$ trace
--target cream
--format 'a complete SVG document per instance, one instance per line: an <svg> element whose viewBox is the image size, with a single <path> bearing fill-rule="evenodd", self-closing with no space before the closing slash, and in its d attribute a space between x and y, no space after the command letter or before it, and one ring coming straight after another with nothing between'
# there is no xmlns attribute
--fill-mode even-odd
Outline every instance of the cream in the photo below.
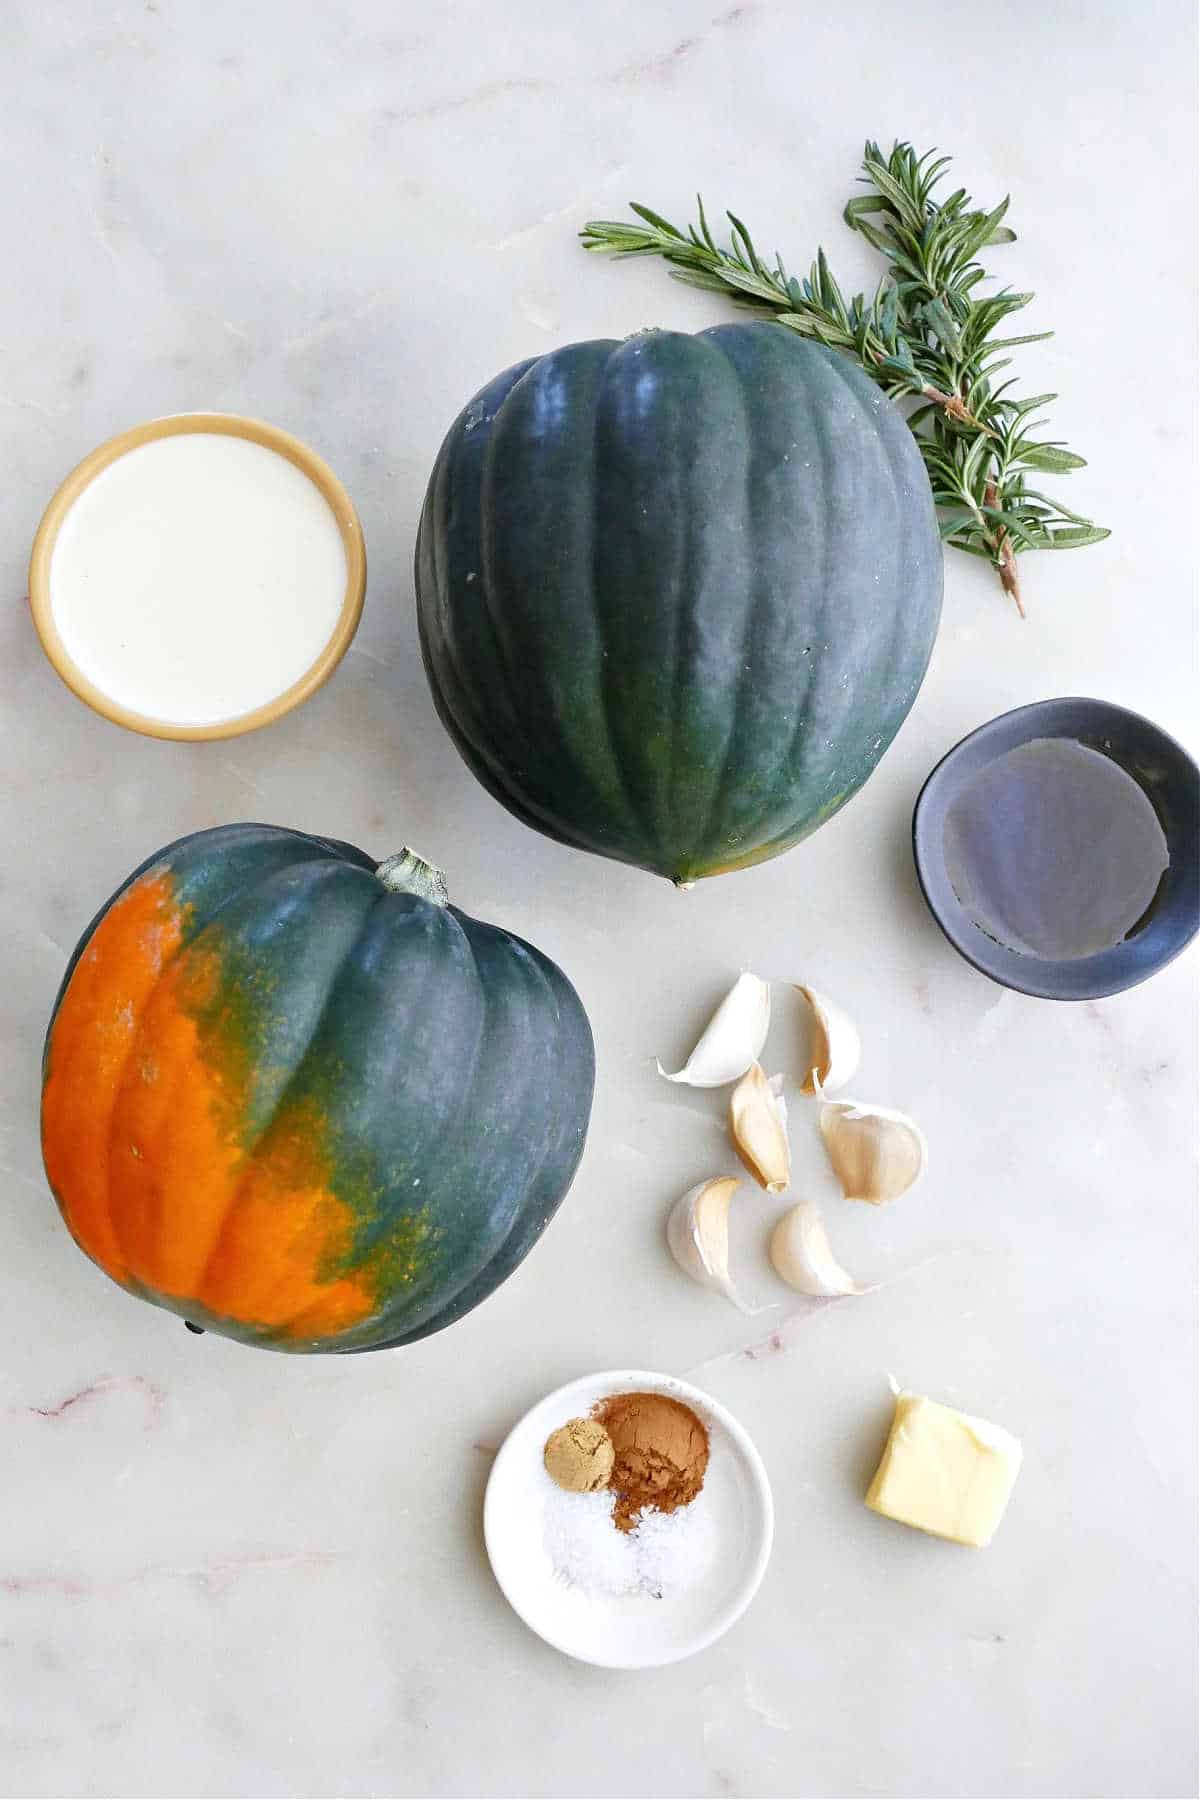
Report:
<svg viewBox="0 0 1200 1800"><path fill-rule="evenodd" d="M332 636L347 593L347 560L338 523L325 496L303 471L274 449L216 429L170 435L141 444L110 463L86 487L64 517L53 548L49 574L50 607L63 646L80 671L108 698L135 713L177 725L204 726L237 719L278 698L308 671Z"/></svg>

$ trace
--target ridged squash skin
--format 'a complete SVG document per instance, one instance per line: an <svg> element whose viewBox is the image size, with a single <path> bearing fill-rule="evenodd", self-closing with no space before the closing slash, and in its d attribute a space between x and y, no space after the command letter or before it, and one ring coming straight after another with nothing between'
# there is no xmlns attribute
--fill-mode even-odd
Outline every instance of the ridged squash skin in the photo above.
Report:
<svg viewBox="0 0 1200 1800"><path fill-rule="evenodd" d="M272 826L242 823L197 833L168 846L134 871L85 932L68 968L46 1035L41 1132L46 1172L64 1219L82 1250L122 1287L203 1327L253 1345L294 1352L369 1350L411 1341L448 1326L489 1295L526 1255L565 1196L583 1149L593 1088L593 1041L582 1003L562 972L528 943L445 905L385 886L371 857L350 845Z"/></svg>
<svg viewBox="0 0 1200 1800"><path fill-rule="evenodd" d="M474 398L446 435L428 486L416 547L416 595L421 645L435 706L459 751L484 786L521 820L557 840L686 882L756 863L790 848L832 815L869 777L912 705L929 661L942 603L942 556L928 480L913 438L896 406L850 361L771 322L573 344L504 371Z"/></svg>

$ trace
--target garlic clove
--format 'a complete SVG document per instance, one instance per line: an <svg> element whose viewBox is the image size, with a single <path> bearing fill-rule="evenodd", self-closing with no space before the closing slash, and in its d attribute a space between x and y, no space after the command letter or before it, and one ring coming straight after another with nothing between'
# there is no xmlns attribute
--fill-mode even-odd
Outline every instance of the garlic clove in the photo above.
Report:
<svg viewBox="0 0 1200 1800"><path fill-rule="evenodd" d="M681 1269L700 1285L720 1292L745 1314L754 1311L741 1300L730 1278L728 1256L728 1218L731 1199L741 1184L736 1178L722 1177L699 1183L680 1198L668 1216L666 1231L668 1246Z"/></svg>
<svg viewBox="0 0 1200 1800"><path fill-rule="evenodd" d="M814 1026L809 1047L809 1068L799 1091L807 1095L814 1095L820 1090L832 1092L843 1086L857 1070L861 1055L861 1044L858 1030L846 1013L814 989L797 984L796 989L806 1000L813 1014Z"/></svg>
<svg viewBox="0 0 1200 1800"><path fill-rule="evenodd" d="M925 1170L928 1156L926 1138L911 1118L896 1110L847 1100L825 1101L819 1080L816 1091L823 1100L819 1127L831 1163L846 1197L877 1205L896 1199L912 1187Z"/></svg>
<svg viewBox="0 0 1200 1800"><path fill-rule="evenodd" d="M781 1075L768 1081L759 1063L754 1062L733 1091L730 1101L730 1131L738 1156L762 1187L773 1193L785 1192L790 1179L790 1150Z"/></svg>
<svg viewBox="0 0 1200 1800"><path fill-rule="evenodd" d="M832 1252L821 1214L814 1202L803 1200L781 1217L773 1230L769 1246L769 1256L776 1273L790 1286L803 1294L819 1297L859 1295L869 1291L859 1285L837 1261Z"/></svg>
<svg viewBox="0 0 1200 1800"><path fill-rule="evenodd" d="M721 1087L739 1079L756 1059L764 1044L769 1026L771 1005L769 984L749 972L743 972L717 1007L683 1068L671 1074L657 1061L658 1072L667 1080L700 1088Z"/></svg>

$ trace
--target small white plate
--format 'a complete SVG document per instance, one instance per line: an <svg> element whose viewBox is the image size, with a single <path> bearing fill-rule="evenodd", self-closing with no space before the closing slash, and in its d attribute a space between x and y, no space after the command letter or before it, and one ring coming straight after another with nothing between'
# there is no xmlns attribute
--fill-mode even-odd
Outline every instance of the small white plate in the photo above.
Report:
<svg viewBox="0 0 1200 1800"><path fill-rule="evenodd" d="M484 1500L484 1535L493 1571L509 1603L530 1628L557 1649L581 1661L605 1667L630 1669L663 1665L686 1658L713 1643L742 1615L760 1585L770 1553L774 1527L773 1500L762 1460L744 1429L716 1400L682 1380L646 1371L616 1370L585 1377L554 1391L531 1409L510 1432L495 1458ZM545 1544L543 1517L548 1480L543 1467L543 1447L550 1432L613 1394L659 1392L684 1402L700 1416L710 1432L710 1458L702 1494L714 1524L718 1547L715 1566L704 1579L661 1598L645 1595L616 1596L571 1586L554 1567Z"/></svg>

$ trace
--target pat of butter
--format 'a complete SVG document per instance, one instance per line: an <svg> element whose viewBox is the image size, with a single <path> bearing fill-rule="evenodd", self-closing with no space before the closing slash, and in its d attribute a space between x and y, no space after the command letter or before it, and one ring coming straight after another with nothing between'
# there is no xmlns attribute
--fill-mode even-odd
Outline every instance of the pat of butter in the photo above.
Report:
<svg viewBox="0 0 1200 1800"><path fill-rule="evenodd" d="M866 1496L866 1505L878 1513L921 1530L976 1548L989 1544L1001 1520L1021 1465L1021 1442L1005 1430L918 1395L902 1392L897 1396L890 1434L878 1469Z"/></svg>

